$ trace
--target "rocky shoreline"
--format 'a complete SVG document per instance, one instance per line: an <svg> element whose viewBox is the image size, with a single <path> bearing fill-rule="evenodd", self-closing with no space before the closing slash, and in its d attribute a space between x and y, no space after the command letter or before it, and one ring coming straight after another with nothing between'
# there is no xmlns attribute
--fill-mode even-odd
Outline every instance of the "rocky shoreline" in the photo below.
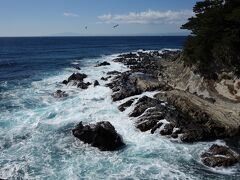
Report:
<svg viewBox="0 0 240 180"><path fill-rule="evenodd" d="M121 55L113 61L122 63L130 68L130 70L114 77L111 83L106 85L113 90L112 101L118 101L148 91L160 91L153 98L145 96L141 98L137 99L132 98L119 106L119 110L123 111L134 103L134 110L128 115L134 119L135 125L140 131L154 133L159 133L163 136L167 136L174 139L178 138L183 142L192 142L221 139L240 135L240 117L239 111L231 109L234 105L239 107L238 96L234 100L226 93L217 89L224 81L229 81L229 79L224 79L222 74L218 76L215 81L203 78L187 67L181 62L181 51L166 51L160 52L157 51L132 53ZM226 166L231 165L239 161L239 156L230 160L226 156L220 160L216 154L210 158L205 158L206 152L202 155L202 160L205 165L213 167L218 166ZM238 94L240 89L234 86L238 80L233 80L235 94ZM228 88L225 84L221 89ZM227 146L225 150L228 151Z"/></svg>
<svg viewBox="0 0 240 180"><path fill-rule="evenodd" d="M143 131L153 130L152 132L161 127L161 135L171 135L175 138L180 134L180 139L184 142L193 142L205 140L210 140L235 136L240 135L240 121L239 110L235 107L236 111L231 107L239 106L238 100L230 102L226 100L218 92L213 90L213 80L205 80L198 75L186 68L181 62L181 51L164 51L163 53L155 52L146 53L142 52L133 54L133 53L118 56L120 57L113 61L121 62L127 66L132 70L120 74L113 78L112 82L106 85L113 90L112 100L117 101L129 97L140 94L147 91L160 91L152 98L145 97L137 101L134 111L129 117L136 117L136 127ZM131 101L121 105L119 109L123 109L122 106L131 105ZM161 119L165 119L168 123L162 127ZM191 90L191 86L195 86L195 91ZM179 88L180 84L182 87L186 84L185 88ZM194 80L192 76L199 77Z"/></svg>
<svg viewBox="0 0 240 180"><path fill-rule="evenodd" d="M181 51L164 51L137 52L120 55L112 61L124 64L130 69L125 72L111 71L106 73L107 77L102 77L101 80L106 81L110 78L110 82L105 85L113 90L112 99L114 102L119 101L124 101L119 107L119 111L124 111L131 106L133 110L129 114L137 129L146 133L157 133L161 135L187 143L202 141L207 141L234 137L240 135L240 105L238 95L240 88L238 85L239 79L230 75L222 74L216 75L215 79L205 79L196 73L193 68L185 67L181 60ZM113 137L109 138L107 144L104 141L109 133L104 127L98 124L94 125L79 125L73 130L73 134L82 141L93 145L101 150L113 150L117 149L124 144L112 125L108 122L103 122L103 124L107 124ZM213 167L220 166L229 166L239 162L239 155L231 150L227 147L219 147L216 145L201 155L202 161L205 165ZM94 86L100 85L97 80L92 83L83 81L88 75L77 73L71 75L68 79L63 81L63 84L70 84L82 89L87 89L89 85L94 84ZM143 96L139 98L134 97L145 92L150 92L152 91L156 92L154 97ZM103 62L96 65L95 68L102 66L109 66L110 62ZM61 97L65 97L64 92L58 91L54 96ZM91 134L91 139L85 136ZM99 132L102 127L103 131ZM119 142L115 142L117 138ZM101 133L104 131L108 133Z"/></svg>

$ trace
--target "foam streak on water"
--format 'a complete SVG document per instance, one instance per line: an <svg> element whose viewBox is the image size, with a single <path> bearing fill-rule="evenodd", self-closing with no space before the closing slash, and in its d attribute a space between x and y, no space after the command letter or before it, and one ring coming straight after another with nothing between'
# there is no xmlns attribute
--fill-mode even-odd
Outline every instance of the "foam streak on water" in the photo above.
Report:
<svg viewBox="0 0 240 180"><path fill-rule="evenodd" d="M239 171L235 170L240 166L225 171L219 170L211 170L201 164L199 160L199 154L213 144L208 142L192 144L181 144L156 134L142 133L134 127L134 121L128 117L128 114L133 107L128 108L124 113L120 112L117 108L118 103L111 102L111 90L103 85L107 82L99 80L102 76L106 76L107 72L112 70L123 71L128 70L125 66L110 60L117 56L113 55L93 60L93 59L86 60L87 66L82 68L81 72L88 74L86 81L92 82L97 79L101 85L97 87L90 86L87 90L80 90L75 87L62 85L60 82L78 70L71 68L65 69L57 75L40 81L33 82L29 88L12 89L1 96L11 97L12 104L18 107L14 110L5 111L1 112L0 121L0 177L12 179L20 178L29 179L79 179L83 178L90 179L124 179L128 178L135 179L202 179L204 174L205 179L224 179L227 177L239 177ZM102 152L97 149L82 143L73 137L71 130L80 121L87 123L92 123L100 121L110 121L122 136L127 146L123 149L115 152ZM51 94L58 89L66 91L70 96L63 99L54 99ZM97 61L103 61L105 60L110 61L112 65L104 67L94 67ZM140 97L144 95L152 96L155 92L143 94L135 97ZM72 64L77 65L79 61L75 60Z"/></svg>

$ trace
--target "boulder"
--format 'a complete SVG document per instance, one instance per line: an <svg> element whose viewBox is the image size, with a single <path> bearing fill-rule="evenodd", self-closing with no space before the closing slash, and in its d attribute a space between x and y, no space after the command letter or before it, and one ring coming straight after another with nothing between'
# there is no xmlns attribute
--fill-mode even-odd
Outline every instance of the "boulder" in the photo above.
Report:
<svg viewBox="0 0 240 180"><path fill-rule="evenodd" d="M96 79L94 82L94 87L99 86L100 85L98 81Z"/></svg>
<svg viewBox="0 0 240 180"><path fill-rule="evenodd" d="M86 74L82 73L83 74L79 73L74 73L68 78L68 82L73 81L82 81L88 76Z"/></svg>
<svg viewBox="0 0 240 180"><path fill-rule="evenodd" d="M94 67L105 66L110 65L110 63L106 61L103 62L98 64Z"/></svg>
<svg viewBox="0 0 240 180"><path fill-rule="evenodd" d="M162 109L158 109L159 112L163 112L165 109L165 107L160 104L163 103L159 100L151 98L147 96L142 96L144 97L140 98L136 104L135 108L134 109L130 114L129 116L132 117L137 117L141 115L145 112L145 110L152 108L153 109L148 112L151 113L155 112L154 109L156 109L157 105L158 106Z"/></svg>
<svg viewBox="0 0 240 180"><path fill-rule="evenodd" d="M68 95L65 91L57 90L54 94L53 92L53 96L56 98L58 98L67 97Z"/></svg>
<svg viewBox="0 0 240 180"><path fill-rule="evenodd" d="M83 73L74 73L67 79L69 80L64 80L62 83L66 85L71 82L73 83L70 83L74 86L78 86L76 87L83 89L87 89L90 84L91 86L91 83L89 82L85 83L84 80L86 77L87 79L87 75Z"/></svg>
<svg viewBox="0 0 240 180"><path fill-rule="evenodd" d="M103 151L113 151L118 149L124 145L123 141L121 137L116 131L115 129L110 122L106 121L102 121L95 124L83 125L81 121L78 125L77 125L75 129L72 130L74 136L85 143L91 144L94 147L96 147Z"/></svg>
<svg viewBox="0 0 240 180"><path fill-rule="evenodd" d="M214 144L209 148L207 152L206 152L201 155L202 161L206 166L213 167L226 167L231 166L235 164L240 161L240 155L229 148L230 147Z"/></svg>
<svg viewBox="0 0 240 180"><path fill-rule="evenodd" d="M91 86L91 83L90 82L84 83L83 81L78 83L77 82L77 87L83 89L87 89L90 84Z"/></svg>
<svg viewBox="0 0 240 180"><path fill-rule="evenodd" d="M65 80L61 82L66 85L69 83L67 82L69 81Z"/></svg>

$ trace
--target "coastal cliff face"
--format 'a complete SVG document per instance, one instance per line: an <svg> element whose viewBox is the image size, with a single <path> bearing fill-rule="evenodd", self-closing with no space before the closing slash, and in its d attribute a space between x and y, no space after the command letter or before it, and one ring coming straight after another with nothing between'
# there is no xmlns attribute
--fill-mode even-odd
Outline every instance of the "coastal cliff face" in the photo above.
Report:
<svg viewBox="0 0 240 180"><path fill-rule="evenodd" d="M203 113L207 115L210 121L221 128L219 133L215 127L214 129L216 138L232 136L239 135L240 129L240 103L238 94L240 93L239 84L239 79L231 74L224 73L216 75L215 79L206 79L198 74L194 73L194 68L186 67L180 58L175 61L163 60L161 65L164 67L162 71L164 75L159 77L159 79L165 82L175 90L166 92L166 98L168 102L172 104L180 110L184 112L194 119L196 119L196 112L199 117L197 118L205 119L200 115Z"/></svg>
<svg viewBox="0 0 240 180"><path fill-rule="evenodd" d="M156 94L153 98L145 97L138 99L131 99L123 104L118 108L124 111L128 106L135 105L134 111L128 116L133 117L137 128L143 131L151 130L151 133L160 132L161 135L170 136L173 138L179 137L182 141L189 142L222 138L236 136L240 134L240 106L238 93L240 93L239 84L239 80L230 74L220 74L211 79L207 79L194 72L194 67L191 68L184 65L180 51L164 51L161 53L157 51L153 52L142 52L125 54L114 60L122 63L129 67L131 70L116 76L108 85L113 91L112 97L115 102L136 95L149 91L156 91L161 92Z"/></svg>

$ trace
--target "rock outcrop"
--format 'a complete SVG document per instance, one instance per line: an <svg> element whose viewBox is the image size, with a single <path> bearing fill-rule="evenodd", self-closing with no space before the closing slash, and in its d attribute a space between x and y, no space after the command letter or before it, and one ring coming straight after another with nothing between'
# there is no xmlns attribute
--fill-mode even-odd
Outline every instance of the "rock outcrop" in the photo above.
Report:
<svg viewBox="0 0 240 180"><path fill-rule="evenodd" d="M111 64L110 63L105 61L103 62L98 64L94 67L106 66Z"/></svg>
<svg viewBox="0 0 240 180"><path fill-rule="evenodd" d="M240 124L238 114L231 110L226 109L218 104L210 102L195 95L184 91L177 90L173 90L165 93L165 100L171 104L184 114L186 121L188 120L190 122L182 125L186 127L188 126L191 130L181 137L182 140L186 142L190 142L202 140L208 140L220 138L231 137L239 134L240 130ZM162 99L162 93L159 98Z"/></svg>
<svg viewBox="0 0 240 180"><path fill-rule="evenodd" d="M141 94L142 92L160 90L166 90L169 88L166 84L159 81L158 80L158 79L151 75L142 73L137 73L126 72L114 78L114 80L110 83L106 85L111 88L113 90L114 94L112 95L113 101L117 101L135 95Z"/></svg>
<svg viewBox="0 0 240 180"><path fill-rule="evenodd" d="M100 85L98 81L96 79L94 82L94 87L99 86Z"/></svg>
<svg viewBox="0 0 240 180"><path fill-rule="evenodd" d="M111 78L111 76L106 76L108 77L101 77L101 80L106 81L108 81L109 78Z"/></svg>
<svg viewBox="0 0 240 180"><path fill-rule="evenodd" d="M124 63L130 70L114 77L111 83L106 85L113 90L112 98L114 102L120 100L149 91L162 91L165 93L159 93L153 98L146 97L139 99L134 110L129 116L134 117L136 126L142 131L150 130L153 134L156 131L163 135L168 135L174 138L178 137L185 142L191 142L229 137L232 137L240 134L240 104L230 98L222 95L218 89L219 85L218 81L209 80L202 77L195 73L193 69L184 65L181 60L181 52L177 51L167 51L160 52L156 51L148 52L141 52L125 54L121 55L113 61ZM237 80L232 81L228 81L224 83L232 90L232 93L236 95L240 86ZM118 107L122 112L134 102L130 101Z"/></svg>
<svg viewBox="0 0 240 180"><path fill-rule="evenodd" d="M144 96L138 100L134 109L129 115L131 117L136 117L135 123L137 128L144 132L150 130L153 134L159 129L158 133L164 136L170 136L173 138L181 137L179 138L184 142L192 142L196 141L209 139L213 138L212 132L203 122L199 122L196 120L191 118L187 115L177 109L173 106L162 101L157 99Z"/></svg>
<svg viewBox="0 0 240 180"><path fill-rule="evenodd" d="M117 75L122 74L118 71L111 71L107 72L107 75Z"/></svg>
<svg viewBox="0 0 240 180"><path fill-rule="evenodd" d="M54 94L53 92L53 96L56 98L58 98L67 97L68 95L65 91L57 90Z"/></svg>
<svg viewBox="0 0 240 180"><path fill-rule="evenodd" d="M113 151L118 149L124 145L123 141L120 135L116 132L115 128L111 125L111 123L106 121L102 121L95 124L83 125L81 121L78 125L77 125L75 129L72 130L74 136L85 143L91 144L94 147L96 147L103 151Z"/></svg>
<svg viewBox="0 0 240 180"><path fill-rule="evenodd" d="M238 162L240 162L240 155L232 150L228 147L220 145L217 145L215 144L211 146L207 152L205 152L201 155L202 161L206 166L213 167L226 167L231 166L237 163Z"/></svg>
<svg viewBox="0 0 240 180"><path fill-rule="evenodd" d="M119 105L118 109L123 112L124 111L129 107L132 105L135 100L135 98L134 98L132 99L131 99L120 105Z"/></svg>
<svg viewBox="0 0 240 180"><path fill-rule="evenodd" d="M87 75L83 73L84 74L78 73L74 73L68 78L68 82L73 81L83 81L86 77L87 79Z"/></svg>
<svg viewBox="0 0 240 180"><path fill-rule="evenodd" d="M66 85L70 83L73 85L78 87L79 88L83 89L87 89L90 84L91 86L91 83L89 82L85 83L84 80L86 77L87 79L87 75L83 73L74 73L67 79L69 80L64 80L62 83Z"/></svg>

